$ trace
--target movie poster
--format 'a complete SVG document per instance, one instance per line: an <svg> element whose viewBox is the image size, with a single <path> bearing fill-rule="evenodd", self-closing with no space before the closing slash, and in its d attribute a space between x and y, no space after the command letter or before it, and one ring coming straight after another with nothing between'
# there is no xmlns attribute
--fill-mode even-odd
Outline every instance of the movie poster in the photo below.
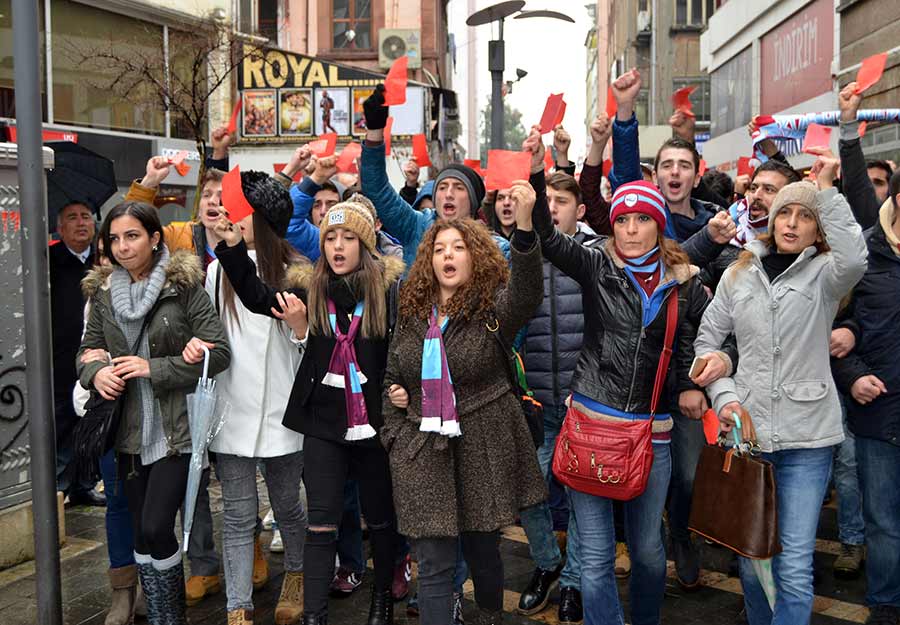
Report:
<svg viewBox="0 0 900 625"><path fill-rule="evenodd" d="M364 135L366 131L363 102L374 93L375 88L369 87L360 88L356 86L353 90L353 124L352 133L355 135Z"/></svg>
<svg viewBox="0 0 900 625"><path fill-rule="evenodd" d="M319 135L333 132L341 136L350 135L350 115L349 90L340 88L316 88L314 102L315 108L315 135Z"/></svg>
<svg viewBox="0 0 900 625"><path fill-rule="evenodd" d="M242 136L267 137L276 135L276 92L273 88L265 90L243 90L243 117Z"/></svg>
<svg viewBox="0 0 900 625"><path fill-rule="evenodd" d="M279 89L280 102L279 127L279 134L283 136L294 136L298 135L309 136L313 134L312 124L313 120L312 89Z"/></svg>

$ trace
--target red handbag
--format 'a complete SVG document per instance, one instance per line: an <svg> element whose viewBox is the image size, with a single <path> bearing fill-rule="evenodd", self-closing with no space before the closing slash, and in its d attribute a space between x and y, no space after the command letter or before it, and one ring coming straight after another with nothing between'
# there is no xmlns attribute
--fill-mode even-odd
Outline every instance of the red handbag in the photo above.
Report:
<svg viewBox="0 0 900 625"><path fill-rule="evenodd" d="M650 419L614 422L590 418L573 407L569 407L555 448L552 465L552 472L560 482L577 491L601 497L625 501L635 498L644 492L653 462L652 427L659 397L667 375L678 317L678 290L676 286L668 296L665 338L657 369L651 401Z"/></svg>

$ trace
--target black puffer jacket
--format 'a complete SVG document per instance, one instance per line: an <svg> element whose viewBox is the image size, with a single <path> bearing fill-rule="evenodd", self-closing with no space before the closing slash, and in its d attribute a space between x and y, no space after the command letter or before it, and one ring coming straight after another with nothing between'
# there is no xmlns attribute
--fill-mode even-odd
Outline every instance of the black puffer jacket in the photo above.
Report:
<svg viewBox="0 0 900 625"><path fill-rule="evenodd" d="M640 297L624 271L622 261L615 252L612 239L599 237L586 247L553 227L546 201L546 190L543 172L531 175L530 181L537 195L534 211L534 227L540 238L544 257L581 284L585 325L583 345L572 381L571 390L620 411L638 413L649 413L657 366L664 342L666 319L664 302L656 317L646 328L642 327L642 306ZM670 365L666 391L662 393L657 412L663 414L677 407L674 403L679 392L698 388L690 381L688 374L694 355L693 344L708 298L696 275L696 266L680 265L667 269L662 282L677 279L679 306L673 358Z"/></svg>
<svg viewBox="0 0 900 625"><path fill-rule="evenodd" d="M524 354L524 363L528 385L536 397L545 407L561 405L567 397L582 345L584 325L581 288L575 280L561 272L548 261L543 260L543 300L535 315L528 323ZM582 244L596 236L580 230L574 236L575 241Z"/></svg>
<svg viewBox="0 0 900 625"><path fill-rule="evenodd" d="M854 350L843 359L831 359L832 370L837 387L847 395L846 402L848 423L851 431L857 436L881 440L900 446L900 394L896 390L900 385L900 360L896 357L900 344L900 309L896 306L900 294L900 259L891 248L881 223L877 224L866 233L868 252L868 270L854 289L850 307L852 320L858 324L861 335ZM859 404L849 395L854 381L866 375L876 375L889 390L866 405Z"/></svg>

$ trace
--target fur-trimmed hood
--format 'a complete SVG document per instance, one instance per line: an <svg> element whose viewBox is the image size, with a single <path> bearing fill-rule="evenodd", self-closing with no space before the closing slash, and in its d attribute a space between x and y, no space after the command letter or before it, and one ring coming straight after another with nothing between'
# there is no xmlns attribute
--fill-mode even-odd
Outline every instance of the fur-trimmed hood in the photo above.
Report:
<svg viewBox="0 0 900 625"><path fill-rule="evenodd" d="M191 288L203 284L204 276L203 268L199 257L191 251L180 250L171 254L166 270L166 286L174 286L184 288ZM109 278L115 268L111 266L101 266L93 269L88 272L81 282L82 290L86 300L92 298L101 290L109 289Z"/></svg>
<svg viewBox="0 0 900 625"><path fill-rule="evenodd" d="M285 279L286 285L290 288L294 288L307 290L312 280L315 268L315 264L305 263L298 263L288 268ZM389 289L391 284L403 276L406 266L401 258L393 256L384 255L379 258L384 267L383 277L385 290ZM323 254L318 262L327 263Z"/></svg>
<svg viewBox="0 0 900 625"><path fill-rule="evenodd" d="M666 266L663 282L673 279L680 284L684 284L694 276L699 274L699 267L689 264L681 264L670 267ZM624 269L625 263L616 250L615 243L613 237L608 237L604 244L606 252L615 265L621 269Z"/></svg>

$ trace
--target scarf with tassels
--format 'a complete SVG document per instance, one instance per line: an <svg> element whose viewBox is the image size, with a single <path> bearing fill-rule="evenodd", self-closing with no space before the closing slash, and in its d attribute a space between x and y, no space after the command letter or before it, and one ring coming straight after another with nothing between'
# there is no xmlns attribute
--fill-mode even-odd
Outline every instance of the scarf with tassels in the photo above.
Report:
<svg viewBox="0 0 900 625"><path fill-rule="evenodd" d="M337 311L333 300L329 298L327 304L329 321L336 340L336 344L330 360L327 373L321 383L326 385L344 389L348 427L344 439L350 441L369 439L376 435L375 429L369 424L365 401L361 386L368 381L365 375L359 370L354 345L361 321L363 302L357 302L347 334L342 333L337 323Z"/></svg>
<svg viewBox="0 0 900 625"><path fill-rule="evenodd" d="M420 431L439 433L444 436L455 437L462 434L457 417L455 393L447 361L443 337L449 318L445 317L443 323L439 324L437 318L437 310L433 307L423 345L421 379L422 405Z"/></svg>

